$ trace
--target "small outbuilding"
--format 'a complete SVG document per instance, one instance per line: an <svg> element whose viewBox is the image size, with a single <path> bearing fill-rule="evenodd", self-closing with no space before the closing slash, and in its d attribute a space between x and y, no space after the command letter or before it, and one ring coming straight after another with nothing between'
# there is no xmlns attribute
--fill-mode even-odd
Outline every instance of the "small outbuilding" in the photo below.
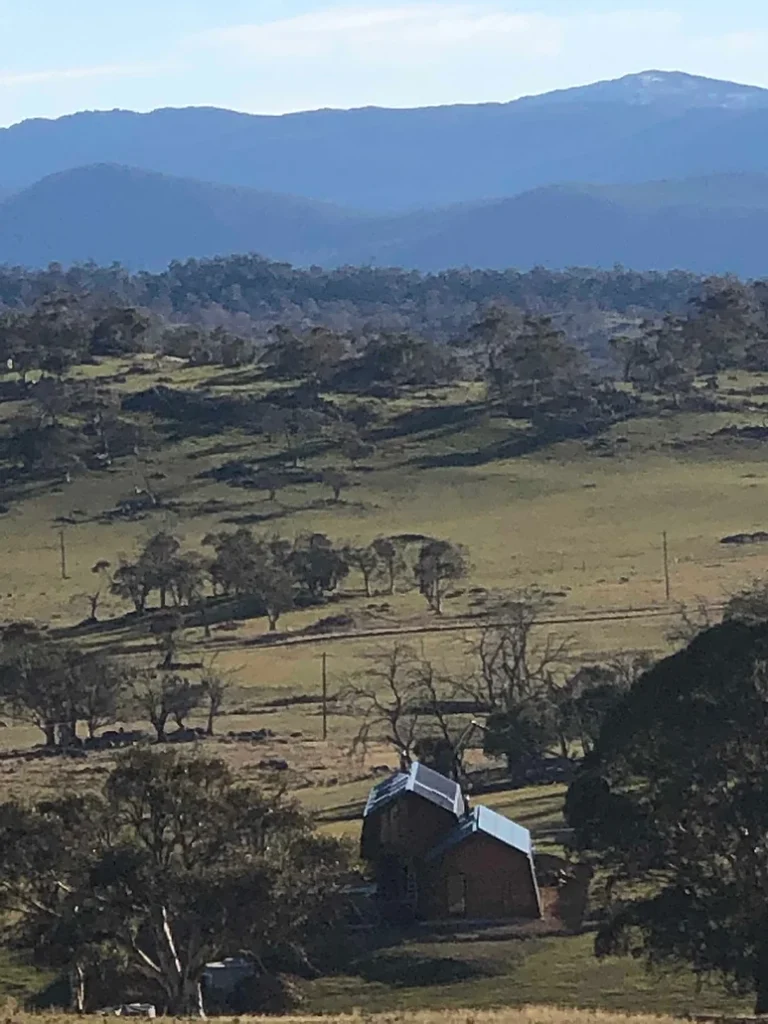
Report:
<svg viewBox="0 0 768 1024"><path fill-rule="evenodd" d="M407 771L398 772L372 788L364 811L361 841L361 857L374 865L379 905L386 919L401 921L413 919L416 915L423 878L424 857L447 835L451 833L466 810L466 803L459 784L415 761Z"/></svg>
<svg viewBox="0 0 768 1024"><path fill-rule="evenodd" d="M530 831L485 806L477 806L460 821L449 835L426 855L425 883L420 892L419 917L425 920L465 919L484 920L537 919L541 917L541 901L534 863Z"/></svg>
<svg viewBox="0 0 768 1024"><path fill-rule="evenodd" d="M541 901L535 872L530 831L482 805L470 811L459 784L415 761L407 771L399 771L373 788L364 811L360 854L374 868L377 902L384 919L397 921L465 919L482 920L538 919L541 915Z"/></svg>

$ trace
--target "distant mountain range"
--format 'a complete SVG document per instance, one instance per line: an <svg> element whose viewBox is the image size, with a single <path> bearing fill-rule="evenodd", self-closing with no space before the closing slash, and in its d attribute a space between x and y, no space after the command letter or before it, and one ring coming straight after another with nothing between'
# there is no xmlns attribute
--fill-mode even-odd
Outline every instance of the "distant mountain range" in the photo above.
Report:
<svg viewBox="0 0 768 1024"><path fill-rule="evenodd" d="M357 214L336 206L298 198L171 177L130 168L98 165L53 175L0 203L0 262L32 266L90 261L105 265L118 261L133 269L160 269L173 259L254 252L297 265L379 264L431 271L466 265L493 269L580 266L610 267L617 263L637 269L685 269L702 273L731 272L746 276L768 275L768 175L731 175L620 186L548 186L502 200L460 205L395 216Z"/></svg>
<svg viewBox="0 0 768 1024"><path fill-rule="evenodd" d="M172 260L249 251L300 264L379 263L433 270L452 265L494 267L595 265L768 275L768 90L666 72L647 72L615 81L499 104L402 110L367 109L261 117L208 108L130 112L83 113L53 121L35 120L0 130L0 261L30 265L88 260L154 270Z"/></svg>
<svg viewBox="0 0 768 1024"><path fill-rule="evenodd" d="M618 80L507 103L400 110L369 108L346 111L328 110L274 117L254 116L209 108L163 109L145 115L122 111L83 113L53 121L34 120L0 131L0 188L21 189L52 173L97 163L113 163L176 176L308 197L358 209L389 212L514 195L531 188L568 181L611 183L747 171L768 171L768 91L674 73L648 72Z"/></svg>

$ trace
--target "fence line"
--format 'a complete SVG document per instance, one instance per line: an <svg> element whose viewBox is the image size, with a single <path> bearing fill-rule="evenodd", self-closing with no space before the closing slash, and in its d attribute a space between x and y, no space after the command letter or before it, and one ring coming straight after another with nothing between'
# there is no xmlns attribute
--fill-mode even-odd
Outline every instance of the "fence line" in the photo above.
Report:
<svg viewBox="0 0 768 1024"><path fill-rule="evenodd" d="M432 624L405 625L319 634L284 635L273 638L268 637L240 640L208 641L201 645L219 650L253 648L271 649L352 640L449 633L472 632L503 625L502 620L472 618ZM648 606L635 609L605 609L577 614L548 616L538 619L535 626L577 625L582 624L670 618L679 615L688 606L678 605L673 607ZM722 611L725 607L724 602L703 606L697 604L692 610Z"/></svg>

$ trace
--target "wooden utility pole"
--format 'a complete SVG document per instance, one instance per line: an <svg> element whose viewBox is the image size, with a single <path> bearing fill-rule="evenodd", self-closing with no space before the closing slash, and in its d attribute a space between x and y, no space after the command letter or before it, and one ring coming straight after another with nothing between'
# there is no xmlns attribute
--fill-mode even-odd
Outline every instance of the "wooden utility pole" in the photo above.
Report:
<svg viewBox="0 0 768 1024"><path fill-rule="evenodd" d="M323 651L322 658L322 736L323 740L327 740L327 735L328 731L327 726L328 710L327 706L328 702L327 677L327 653Z"/></svg>
<svg viewBox="0 0 768 1024"><path fill-rule="evenodd" d="M62 528L59 532L60 546L60 556L61 576L62 580L68 580L66 557L65 532Z"/></svg>
<svg viewBox="0 0 768 1024"><path fill-rule="evenodd" d="M665 591L666 601L669 602L671 597L671 587L669 567L669 557L667 532L663 532L663 551L664 565Z"/></svg>

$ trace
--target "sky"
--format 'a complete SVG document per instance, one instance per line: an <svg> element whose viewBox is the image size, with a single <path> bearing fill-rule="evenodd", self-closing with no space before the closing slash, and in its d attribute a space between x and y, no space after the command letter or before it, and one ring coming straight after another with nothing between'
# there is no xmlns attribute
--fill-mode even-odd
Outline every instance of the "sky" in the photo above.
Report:
<svg viewBox="0 0 768 1024"><path fill-rule="evenodd" d="M37 0L0 0L0 127L33 117L54 117L84 109L153 109L166 106L218 106L255 113L273 114L324 107L405 106L501 101L650 69L677 70L768 87L768 3L761 0L514 0L271 0Z"/></svg>

